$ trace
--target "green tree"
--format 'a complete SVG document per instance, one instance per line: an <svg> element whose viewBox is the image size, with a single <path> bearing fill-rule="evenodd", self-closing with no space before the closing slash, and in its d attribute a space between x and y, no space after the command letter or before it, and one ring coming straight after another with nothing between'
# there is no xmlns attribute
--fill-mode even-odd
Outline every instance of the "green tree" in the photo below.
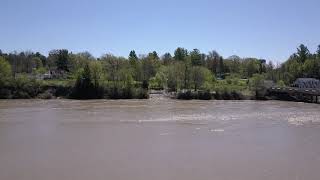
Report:
<svg viewBox="0 0 320 180"><path fill-rule="evenodd" d="M47 60L46 56L45 56L38 52L36 52L35 54L35 58L36 57L40 59L42 63L41 63L44 68L47 64Z"/></svg>
<svg viewBox="0 0 320 180"><path fill-rule="evenodd" d="M135 51L133 50L131 51L130 51L128 59L129 59L129 61L131 69L130 71L132 72L132 77L137 81L141 81L142 79L142 68L141 63L140 63Z"/></svg>
<svg viewBox="0 0 320 180"><path fill-rule="evenodd" d="M38 56L34 57L33 56L32 60L35 64L35 68L38 69L44 66L43 65L41 58L40 60L40 57L36 57Z"/></svg>
<svg viewBox="0 0 320 180"><path fill-rule="evenodd" d="M155 76L150 79L150 84L149 86L153 89L164 89L166 87L167 75L167 68L165 67L161 67L160 69Z"/></svg>
<svg viewBox="0 0 320 180"><path fill-rule="evenodd" d="M266 66L266 75L268 80L276 81L274 80L276 80L275 77L276 79L275 74L275 67L272 61L269 61L267 65Z"/></svg>
<svg viewBox="0 0 320 180"><path fill-rule="evenodd" d="M99 89L97 86L96 88L94 84L92 81L92 74L89 63L87 63L82 71L81 70L78 76L74 87L72 92L71 97L78 99L90 99L101 98L103 95L101 91L99 93Z"/></svg>
<svg viewBox="0 0 320 180"><path fill-rule="evenodd" d="M305 45L301 44L297 50L298 62L301 64L303 64L309 56L310 54L309 50L308 49Z"/></svg>
<svg viewBox="0 0 320 180"><path fill-rule="evenodd" d="M260 59L258 60L259 66L259 72L260 74L265 73L266 73L266 60L262 59Z"/></svg>
<svg viewBox="0 0 320 180"><path fill-rule="evenodd" d="M219 52L217 52L213 50L214 51L210 51L207 58L207 67L213 74L217 75L218 65L219 65L220 55L217 53Z"/></svg>
<svg viewBox="0 0 320 180"><path fill-rule="evenodd" d="M135 65L137 63L138 59L138 58L135 51L133 50L131 51L130 51L128 59L129 59L131 65Z"/></svg>
<svg viewBox="0 0 320 180"><path fill-rule="evenodd" d="M202 61L201 61L202 59L200 51L198 49L194 49L194 50L190 52L190 56L192 65L197 66L202 65Z"/></svg>
<svg viewBox="0 0 320 180"><path fill-rule="evenodd" d="M217 71L218 77L223 79L224 77L224 61L222 55L219 59L218 70Z"/></svg>
<svg viewBox="0 0 320 180"><path fill-rule="evenodd" d="M184 84L183 88L185 89L189 89L190 87L190 83L191 69L192 65L190 57L188 56L185 61L186 62L182 62L183 64L183 78L184 76L183 80Z"/></svg>
<svg viewBox="0 0 320 180"><path fill-rule="evenodd" d="M185 61L188 55L188 51L186 49L179 47L175 50L174 55L174 59L177 61Z"/></svg>
<svg viewBox="0 0 320 180"><path fill-rule="evenodd" d="M60 70L69 72L70 68L69 67L69 55L68 50L64 49L59 49L61 50L54 50L50 51L49 56L49 57L55 64L57 69Z"/></svg>
<svg viewBox="0 0 320 180"><path fill-rule="evenodd" d="M69 54L68 61L69 61L68 63L69 71L73 73L77 73L80 69L83 69L86 65L86 64L96 60L90 53L86 52L79 52L81 53L73 54Z"/></svg>
<svg viewBox="0 0 320 180"><path fill-rule="evenodd" d="M103 74L103 70L101 62L97 61L91 61L90 63L91 75L93 83L95 88L99 88L100 84L101 79L102 81Z"/></svg>
<svg viewBox="0 0 320 180"><path fill-rule="evenodd" d="M164 65L168 65L172 63L173 59L170 53L166 53L162 56L162 60L164 64Z"/></svg>
<svg viewBox="0 0 320 180"><path fill-rule="evenodd" d="M192 83L194 87L194 91L196 91L203 86L204 86L205 83L210 84L212 84L213 79L213 75L212 74L207 68L199 66L193 66L191 71L191 75ZM207 91L207 88L206 89Z"/></svg>
<svg viewBox="0 0 320 180"><path fill-rule="evenodd" d="M304 73L306 77L315 78L319 78L320 72L320 62L319 62L320 60L311 58L312 59L307 59L304 64L303 67L303 73Z"/></svg>
<svg viewBox="0 0 320 180"><path fill-rule="evenodd" d="M153 58L155 60L160 60L160 59L157 52L155 51L153 51L153 52L148 55L148 56Z"/></svg>
<svg viewBox="0 0 320 180"><path fill-rule="evenodd" d="M149 53L148 56L142 59L142 64L143 76L143 80L145 81L149 81L150 78L156 75L157 69L158 69L160 65L159 58L155 52L151 53Z"/></svg>
<svg viewBox="0 0 320 180"><path fill-rule="evenodd" d="M264 85L264 83L265 77L263 75L259 74L255 74L252 76L253 77L249 79L249 86L251 90L256 90L260 87Z"/></svg>
<svg viewBox="0 0 320 180"><path fill-rule="evenodd" d="M184 81L184 64L182 63L173 63L172 65L168 67L166 74L167 74L167 84L169 91L176 91L181 88L183 87Z"/></svg>
<svg viewBox="0 0 320 180"><path fill-rule="evenodd" d="M113 86L113 89L117 89L119 85L120 79L120 69L124 64L124 60L115 56L111 54L105 54L101 59L104 65L104 69L106 73L107 71L108 80L112 82Z"/></svg>
<svg viewBox="0 0 320 180"><path fill-rule="evenodd" d="M259 73L259 61L257 59L253 58L248 58L244 60L241 65L241 73L243 77L247 78L251 78L253 75L254 74Z"/></svg>
<svg viewBox="0 0 320 180"><path fill-rule="evenodd" d="M297 78L302 77L303 71L303 66L301 66L296 58L292 58L290 59L286 62L285 62L283 66L284 68L281 70L283 74L284 73L286 72L290 74L292 78L288 79L287 79L286 83L290 83L294 81ZM280 79L279 77L278 79Z"/></svg>
<svg viewBox="0 0 320 180"><path fill-rule="evenodd" d="M285 87L286 86L284 81L282 80L281 80L277 82L277 86L281 87Z"/></svg>
<svg viewBox="0 0 320 180"><path fill-rule="evenodd" d="M8 61L7 61L2 57L0 55L0 86L3 85L8 82L9 78L10 79L12 75L11 69L11 66Z"/></svg>
<svg viewBox="0 0 320 180"><path fill-rule="evenodd" d="M239 56L234 55L232 56L231 56L224 61L225 66L226 70L225 72L228 72L232 74L238 74L240 73L240 69L241 59Z"/></svg>
<svg viewBox="0 0 320 180"><path fill-rule="evenodd" d="M36 69L37 65L36 65L37 63L33 53L29 51L25 51L27 52L24 52L24 56L23 59L24 57L23 64L24 64L23 68L23 72L30 73L34 72L32 71Z"/></svg>

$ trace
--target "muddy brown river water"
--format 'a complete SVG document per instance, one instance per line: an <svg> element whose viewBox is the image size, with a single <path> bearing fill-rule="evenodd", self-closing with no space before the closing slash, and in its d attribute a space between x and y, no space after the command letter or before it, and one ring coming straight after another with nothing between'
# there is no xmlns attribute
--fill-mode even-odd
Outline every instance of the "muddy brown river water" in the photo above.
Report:
<svg viewBox="0 0 320 180"><path fill-rule="evenodd" d="M64 100L0 100L0 180L216 180L320 180L320 105L290 102L270 101L178 101L155 97L148 100L94 100L86 101Z"/></svg>

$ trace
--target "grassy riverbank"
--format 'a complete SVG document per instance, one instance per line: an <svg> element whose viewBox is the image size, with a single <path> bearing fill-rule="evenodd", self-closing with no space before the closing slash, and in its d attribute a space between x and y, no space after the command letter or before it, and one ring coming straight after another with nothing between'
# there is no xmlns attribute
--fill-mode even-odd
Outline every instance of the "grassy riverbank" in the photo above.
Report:
<svg viewBox="0 0 320 180"><path fill-rule="evenodd" d="M149 98L149 93L152 89L143 88L141 83L135 83L131 86L123 86L119 85L115 86L114 82L106 82L100 83L98 88L87 88L79 87L76 80L39 80L31 79L25 76L20 76L15 79L13 79L0 86L0 99L53 99L58 98L81 99L145 99ZM172 98L189 100L191 99L210 100L214 99L219 100L237 100L254 99L254 95L253 91L250 91L245 79L238 82L234 82L225 80L219 80L211 90L181 90L170 93ZM163 92L167 90L162 90Z"/></svg>

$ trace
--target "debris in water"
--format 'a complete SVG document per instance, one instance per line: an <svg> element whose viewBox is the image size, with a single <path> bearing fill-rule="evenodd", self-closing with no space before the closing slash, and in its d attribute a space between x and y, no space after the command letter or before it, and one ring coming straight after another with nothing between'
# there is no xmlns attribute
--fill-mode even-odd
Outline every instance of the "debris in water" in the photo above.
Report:
<svg viewBox="0 0 320 180"><path fill-rule="evenodd" d="M161 133L160 136L170 135L169 134L171 133Z"/></svg>
<svg viewBox="0 0 320 180"><path fill-rule="evenodd" d="M210 129L210 132L224 132L224 129Z"/></svg>

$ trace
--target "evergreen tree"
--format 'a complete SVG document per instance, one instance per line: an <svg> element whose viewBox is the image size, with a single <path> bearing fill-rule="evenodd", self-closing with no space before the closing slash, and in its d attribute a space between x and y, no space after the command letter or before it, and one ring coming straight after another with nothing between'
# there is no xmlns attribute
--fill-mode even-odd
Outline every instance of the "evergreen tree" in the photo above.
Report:
<svg viewBox="0 0 320 180"><path fill-rule="evenodd" d="M129 56L130 65L131 64L135 64L138 59L138 58L135 51L134 50L130 51Z"/></svg>
<svg viewBox="0 0 320 180"><path fill-rule="evenodd" d="M160 59L157 52L155 51L153 51L152 54L153 59L155 60L159 60Z"/></svg>
<svg viewBox="0 0 320 180"><path fill-rule="evenodd" d="M198 66L202 65L202 61L201 63L202 58L199 50L198 49L194 49L194 50L190 52L190 56L192 65Z"/></svg>
<svg viewBox="0 0 320 180"><path fill-rule="evenodd" d="M170 53L165 53L162 57L163 62L165 65L169 65L172 61L172 57Z"/></svg>
<svg viewBox="0 0 320 180"><path fill-rule="evenodd" d="M186 49L182 48L180 48L180 47L176 49L174 53L174 59L178 61L185 61L188 55L188 51Z"/></svg>
<svg viewBox="0 0 320 180"><path fill-rule="evenodd" d="M299 63L303 64L309 56L310 54L309 50L308 49L305 45L301 44L299 47L298 49L297 47L297 54Z"/></svg>
<svg viewBox="0 0 320 180"><path fill-rule="evenodd" d="M82 72L78 75L77 80L73 89L73 91L71 95L73 98L82 99L87 99L102 98L103 94L102 90L98 87L95 87L95 86L92 80L92 75L89 63L87 63L84 68Z"/></svg>
<svg viewBox="0 0 320 180"><path fill-rule="evenodd" d="M220 78L224 78L224 63L222 55L219 59L218 71L218 75Z"/></svg>

